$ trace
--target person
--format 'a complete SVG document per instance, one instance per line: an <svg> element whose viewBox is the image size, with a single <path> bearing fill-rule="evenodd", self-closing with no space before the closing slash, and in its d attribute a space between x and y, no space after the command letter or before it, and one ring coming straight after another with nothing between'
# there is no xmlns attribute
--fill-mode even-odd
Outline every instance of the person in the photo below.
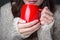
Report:
<svg viewBox="0 0 60 40"><path fill-rule="evenodd" d="M52 0L11 0L12 1L6 4L4 6L2 6L0 10L1 10L1 16L0 16L0 40L53 40L56 37L56 38L59 38L54 35L52 28L55 27L54 25L54 22L56 22L56 24L58 23L55 21L55 17L56 15L55 15L55 12L57 14L59 13L59 11L57 12L55 11L55 7ZM41 25L40 22L38 23L38 20L34 20L28 23L26 23L26 21L20 18L20 14L19 11L21 11L21 8L23 4L33 4L33 5L36 5L42 8L41 17L40 19L41 20ZM52 35L54 36L52 37ZM57 27L57 25L56 26ZM19 23L18 23L19 22ZM34 25L35 24L35 25ZM32 25L33 25L33 26ZM58 26L59 27L59 26ZM56 33L55 33L56 34ZM54 37L55 36L55 37ZM56 40L56 39L55 40ZM59 39L58 40L59 40Z"/></svg>

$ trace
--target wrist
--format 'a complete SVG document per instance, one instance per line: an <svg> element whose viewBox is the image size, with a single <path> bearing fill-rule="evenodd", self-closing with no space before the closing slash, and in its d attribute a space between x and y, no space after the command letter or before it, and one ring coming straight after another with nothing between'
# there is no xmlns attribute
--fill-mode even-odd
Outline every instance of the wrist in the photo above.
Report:
<svg viewBox="0 0 60 40"><path fill-rule="evenodd" d="M41 29L44 30L50 30L51 29L53 25L55 20L54 20L49 24L41 25Z"/></svg>

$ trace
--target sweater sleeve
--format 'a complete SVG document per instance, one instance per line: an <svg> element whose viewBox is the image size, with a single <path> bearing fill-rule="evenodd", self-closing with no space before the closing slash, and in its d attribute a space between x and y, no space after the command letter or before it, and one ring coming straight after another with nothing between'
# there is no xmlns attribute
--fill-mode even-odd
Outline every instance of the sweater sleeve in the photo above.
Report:
<svg viewBox="0 0 60 40"><path fill-rule="evenodd" d="M16 24L18 22L16 21L17 22L14 21L15 19L12 14L11 9L11 5L12 4L9 3L5 4L5 5L1 7L1 11L0 22L0 39L3 40L23 40L24 36L23 38L18 31L16 30L18 30L16 25L14 25L14 22ZM18 18L17 17L17 19L18 19Z"/></svg>
<svg viewBox="0 0 60 40"><path fill-rule="evenodd" d="M54 23L54 21L48 25L46 25L40 26L42 27L38 30L38 34L39 40L52 40L50 30L52 27Z"/></svg>
<svg viewBox="0 0 60 40"><path fill-rule="evenodd" d="M18 17L14 18L13 23L13 27L16 29L19 36L24 39L30 36L31 35L27 35L25 36L19 32L18 31L18 25L17 27L18 22L20 19L21 18Z"/></svg>

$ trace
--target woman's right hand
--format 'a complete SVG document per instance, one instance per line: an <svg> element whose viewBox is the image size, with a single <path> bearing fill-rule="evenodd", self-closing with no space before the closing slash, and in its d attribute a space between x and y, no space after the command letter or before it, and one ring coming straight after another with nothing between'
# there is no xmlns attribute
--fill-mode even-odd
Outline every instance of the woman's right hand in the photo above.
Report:
<svg viewBox="0 0 60 40"><path fill-rule="evenodd" d="M30 35L36 31L40 28L40 22L37 21L39 20L35 20L31 22L27 23L25 22L27 21L25 21L20 18L18 25L18 32L21 34L25 36Z"/></svg>

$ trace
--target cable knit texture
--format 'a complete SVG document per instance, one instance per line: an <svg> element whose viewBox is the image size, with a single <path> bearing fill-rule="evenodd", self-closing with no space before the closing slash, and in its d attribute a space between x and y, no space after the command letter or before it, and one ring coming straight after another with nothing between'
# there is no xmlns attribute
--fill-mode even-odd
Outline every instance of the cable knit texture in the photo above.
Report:
<svg viewBox="0 0 60 40"><path fill-rule="evenodd" d="M21 35L19 34L17 30L18 30L16 26L18 25L15 25L14 20L14 18L11 11L11 5L12 4L8 3L6 4L3 6L2 6L0 10L1 10L0 15L0 40L23 40ZM52 27L55 27L54 34L53 32L54 36L54 38L53 36L54 40L59 40L60 38L60 33L59 35L60 28L59 30L60 26L59 28L60 24L60 13L59 15L60 11L59 6L60 8L60 6L56 5L58 6L56 6L57 10L55 13L56 20L55 21L55 26L53 26L54 22L52 22L52 25L48 26L49 25L42 26L42 28L37 31L38 39L39 40L52 40L50 30ZM43 27L47 27L48 30L46 30L47 29ZM33 39L36 40L36 38ZM44 30L42 30L43 28ZM16 21L15 20L15 22L16 22ZM13 25L13 23L14 23L14 24ZM51 27L51 28L50 29L50 27ZM24 37L23 36L23 38L24 38Z"/></svg>

